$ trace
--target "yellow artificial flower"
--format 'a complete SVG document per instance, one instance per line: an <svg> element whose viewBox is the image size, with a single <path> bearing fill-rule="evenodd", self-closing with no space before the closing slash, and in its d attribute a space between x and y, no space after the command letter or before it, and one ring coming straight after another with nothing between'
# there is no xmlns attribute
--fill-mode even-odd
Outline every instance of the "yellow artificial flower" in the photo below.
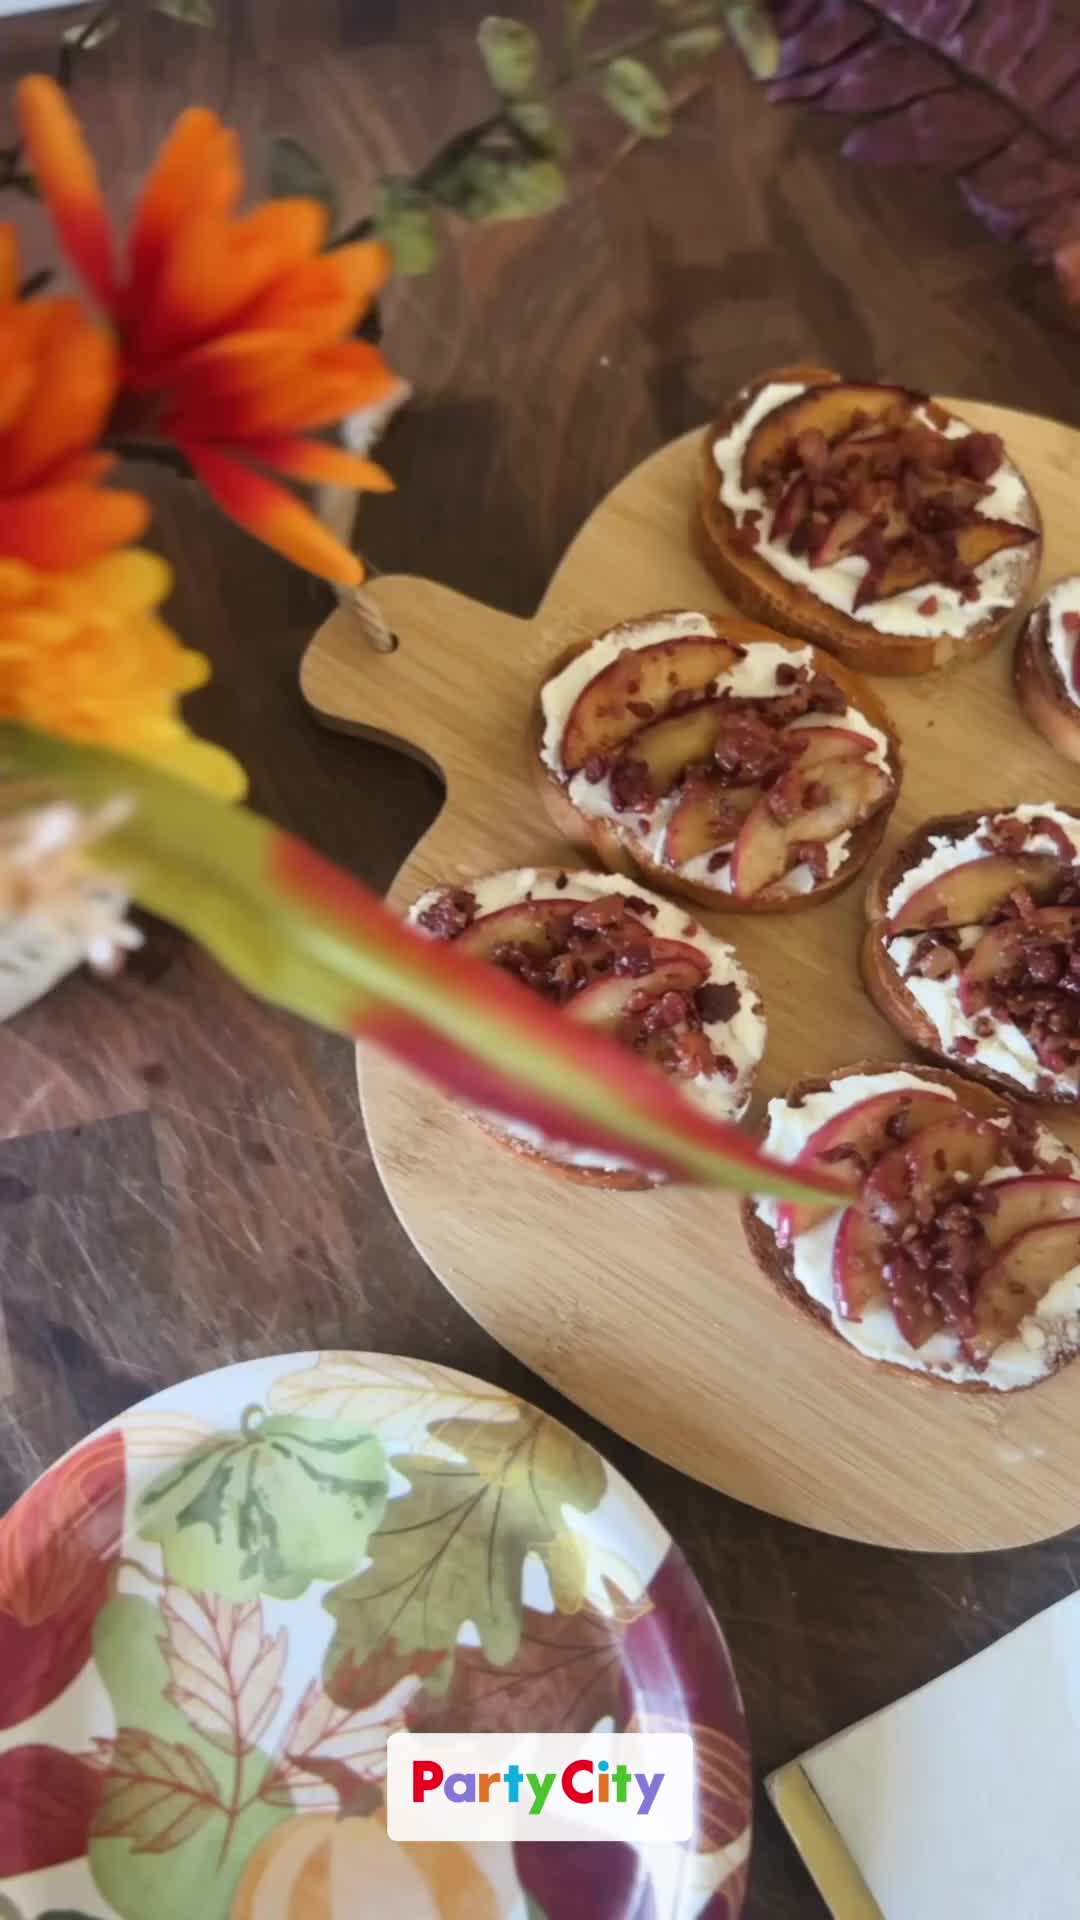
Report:
<svg viewBox="0 0 1080 1920"><path fill-rule="evenodd" d="M105 746L154 763L159 768L231 799L241 796L246 784L243 770L229 753L196 737L180 718L179 697L206 682L210 671L205 656L185 648L156 612L171 584L166 562L142 549L120 549L68 571L46 571L0 554L0 717L74 740Z"/></svg>

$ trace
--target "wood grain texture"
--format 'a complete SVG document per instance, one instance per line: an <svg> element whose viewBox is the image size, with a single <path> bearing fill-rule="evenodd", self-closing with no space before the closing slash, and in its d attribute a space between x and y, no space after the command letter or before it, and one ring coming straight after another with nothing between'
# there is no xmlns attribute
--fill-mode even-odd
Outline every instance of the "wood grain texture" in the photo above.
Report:
<svg viewBox="0 0 1080 1920"><path fill-rule="evenodd" d="M167 1382L246 1353L329 1344L415 1353L485 1375L557 1412L603 1447L679 1538L729 1635L747 1705L759 1774L987 1644L1080 1581L1080 1535L1004 1555L920 1557L834 1540L757 1512L684 1477L598 1427L496 1345L432 1277L387 1208L360 1121L352 1049L252 1003L186 943L156 924L136 968L105 987L79 977L0 1032L4 1103L0 1133L0 1502L100 1420ZM1076 335L1043 274L983 233L949 186L843 163L833 118L766 106L730 51L677 119L669 141L632 147L594 96L575 106L574 195L552 218L508 228L451 226L435 276L393 286L384 304L387 355L418 389L383 450L399 492L360 507L359 544L382 569L428 576L520 617L531 616L568 542L611 486L654 448L713 414L726 395L763 366L802 358L1080 422ZM274 131L306 139L337 178L348 214L363 212L375 176L415 169L451 133L490 110L472 39L481 0L218 0L221 29L203 34L154 14L85 62L74 90L109 192L122 207L174 113L196 99L229 115L257 180ZM439 805L439 784L424 767L383 747L326 733L304 712L295 687L300 652L330 605L317 587L232 528L188 486L144 469L159 506L152 537L178 568L173 624L213 659L215 683L191 702L192 718L246 760L257 806L383 887ZM746 1920L821 1920L824 1910L765 1799L760 1800ZM0 30L0 144L11 139L10 86L20 72L51 62L64 14L5 19ZM32 268L52 257L38 211L16 200L0 210L19 222ZM612 40L635 28L637 0L602 0ZM524 13L542 29L557 19L557 0L529 0Z"/></svg>
<svg viewBox="0 0 1080 1920"><path fill-rule="evenodd" d="M1028 1393L980 1396L944 1393L872 1365L786 1308L761 1277L741 1237L731 1197L673 1188L630 1196L561 1189L541 1170L499 1153L453 1108L382 1058L364 1058L362 1086L368 1133L393 1206L421 1253L487 1329L568 1396L647 1450L749 1503L798 1522L878 1544L942 1551L1014 1547L1061 1531L1080 1517L1076 1368ZM301 673L305 698L322 717L411 743L444 770L447 798L439 818L397 875L390 896L401 907L435 882L456 884L493 869L560 859L534 791L529 724L540 682L573 639L656 607L716 608L717 593L687 541L701 436L691 433L650 457L598 507L569 549L532 624L516 622L423 581L383 577L368 597L400 642L395 653L371 653L352 615L335 613L312 642ZM1054 797L1066 801L1077 779L1022 718L1012 691L1008 642L982 661L914 679L871 681L898 729L906 772L882 857L926 815ZM900 1058L904 1049L861 991L862 884L798 917L702 916L734 944L763 990L770 1031L754 1109L795 1080L866 1058ZM1074 498L1080 479L1080 434L1031 417L956 403L975 425L999 432L1037 495L1045 521L1047 578L1076 565ZM1058 1132L1080 1146L1080 1120L1054 1117ZM943 1486L942 1456L955 1464Z"/></svg>

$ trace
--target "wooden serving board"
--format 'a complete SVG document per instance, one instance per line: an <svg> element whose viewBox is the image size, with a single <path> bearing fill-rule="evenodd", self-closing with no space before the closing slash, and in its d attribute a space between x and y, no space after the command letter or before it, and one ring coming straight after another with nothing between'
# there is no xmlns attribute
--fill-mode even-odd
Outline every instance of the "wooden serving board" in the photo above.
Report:
<svg viewBox="0 0 1080 1920"><path fill-rule="evenodd" d="M745 1250L732 1197L688 1188L629 1194L590 1190L559 1180L505 1152L419 1080L374 1054L361 1059L363 1108L379 1170L401 1222L434 1271L489 1332L573 1400L640 1446L746 1502L821 1530L896 1547L973 1551L1034 1542L1080 1522L1080 1362L1031 1392L970 1395L885 1373L787 1307L759 1274ZM338 610L315 636L302 667L303 695L326 724L397 743L441 769L447 788L445 808L399 872L390 898L401 908L426 887L525 863L579 865L546 820L531 779L527 740L530 709L550 661L574 638L657 608L721 608L725 602L688 547L688 517L697 486L698 433L659 450L612 491L573 541L533 621L512 619L423 580L383 576L366 591L399 647L377 652L355 612ZM918 678L877 680L902 739L907 771L885 849L928 814L1052 799L1080 802L1080 771L1057 757L1028 726L1012 699L1010 640L978 664ZM821 908L786 916L704 916L734 942L763 987L770 1033L754 1114L793 1079L864 1058L901 1059L906 1049L865 998L856 969L864 890L860 881ZM1080 434L1036 417L956 402L971 423L1000 432L1035 491L1046 522L1045 579L1080 566ZM1080 1120L1050 1121L1080 1148Z"/></svg>

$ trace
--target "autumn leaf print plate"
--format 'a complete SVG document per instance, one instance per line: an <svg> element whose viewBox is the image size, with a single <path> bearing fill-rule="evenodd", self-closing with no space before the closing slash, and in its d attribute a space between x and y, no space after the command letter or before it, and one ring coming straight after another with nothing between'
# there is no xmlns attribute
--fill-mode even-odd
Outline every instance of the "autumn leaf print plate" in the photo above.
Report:
<svg viewBox="0 0 1080 1920"><path fill-rule="evenodd" d="M750 1839L750 1766L739 1694L720 1630L681 1555L638 1497L589 1445L537 1410L463 1373L380 1354L323 1353L244 1362L159 1394L88 1439L49 1470L0 1522L0 1920L455 1920L736 1920L743 1900ZM384 1820L385 1740L401 1726L420 1731L693 1730L697 1757L696 1835L686 1847L529 1843L395 1845Z"/></svg>

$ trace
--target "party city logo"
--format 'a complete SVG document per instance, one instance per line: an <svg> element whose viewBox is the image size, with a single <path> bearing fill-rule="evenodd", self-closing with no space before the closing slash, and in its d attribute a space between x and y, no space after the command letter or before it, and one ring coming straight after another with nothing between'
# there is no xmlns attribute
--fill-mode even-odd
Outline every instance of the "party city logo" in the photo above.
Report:
<svg viewBox="0 0 1080 1920"><path fill-rule="evenodd" d="M522 1733L431 1736L398 1731L388 1739L387 1820L389 1835L397 1841L474 1841L485 1840L679 1842L691 1839L694 1813L694 1752L692 1736L678 1733L555 1735Z"/></svg>

